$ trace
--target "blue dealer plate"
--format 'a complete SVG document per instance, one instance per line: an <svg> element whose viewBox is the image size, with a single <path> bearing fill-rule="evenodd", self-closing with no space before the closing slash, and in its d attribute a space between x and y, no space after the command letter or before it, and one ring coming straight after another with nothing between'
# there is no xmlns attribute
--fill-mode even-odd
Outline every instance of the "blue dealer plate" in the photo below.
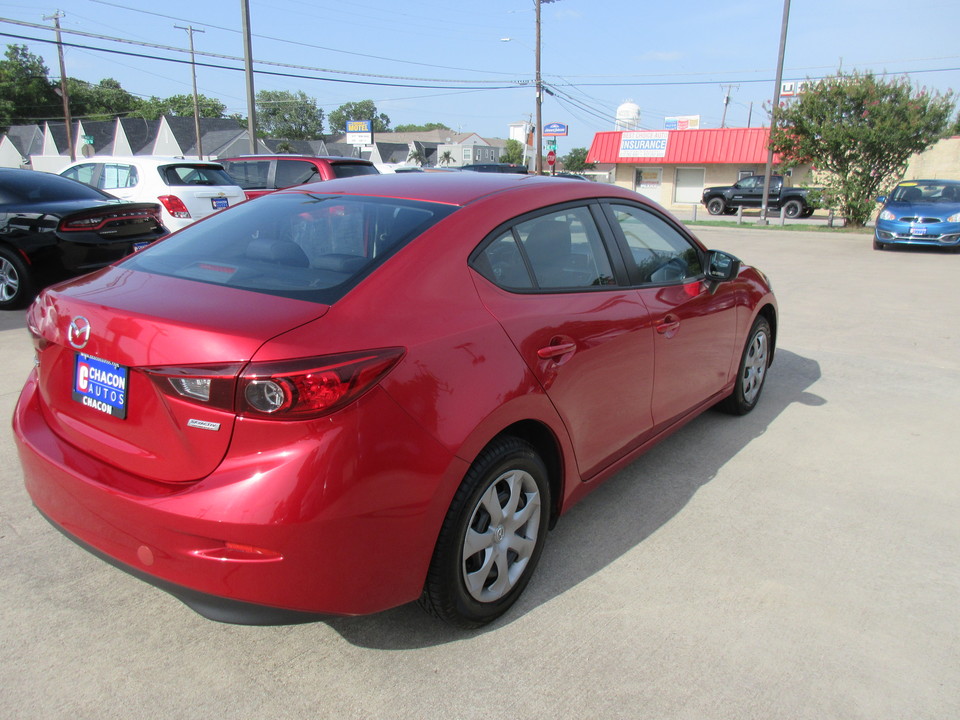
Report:
<svg viewBox="0 0 960 720"><path fill-rule="evenodd" d="M215 209L223 209L229 207L229 202L228 198L224 197L220 198L211 198L212 206Z"/></svg>
<svg viewBox="0 0 960 720"><path fill-rule="evenodd" d="M78 353L76 357L72 395L73 399L93 409L125 420L127 408L128 368L92 356Z"/></svg>

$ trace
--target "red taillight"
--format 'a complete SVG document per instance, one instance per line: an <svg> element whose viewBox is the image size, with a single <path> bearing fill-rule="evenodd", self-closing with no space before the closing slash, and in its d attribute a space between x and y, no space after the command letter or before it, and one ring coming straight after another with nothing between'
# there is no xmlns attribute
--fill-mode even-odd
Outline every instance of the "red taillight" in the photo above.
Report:
<svg viewBox="0 0 960 720"><path fill-rule="evenodd" d="M369 351L269 363L252 363L244 372L237 387L237 413L243 415L288 420L311 418L332 412L354 401L373 386L394 366L404 353L403 348L388 348Z"/></svg>
<svg viewBox="0 0 960 720"><path fill-rule="evenodd" d="M164 195L157 198L163 205L170 215L176 218L189 219L191 215L186 206L180 198L174 195Z"/></svg>
<svg viewBox="0 0 960 720"><path fill-rule="evenodd" d="M159 226L160 220L158 212L145 210L136 212L106 212L79 217L72 217L65 220L60 224L59 229L66 232L97 231L110 223L151 220Z"/></svg>
<svg viewBox="0 0 960 720"><path fill-rule="evenodd" d="M145 372L163 393L184 400L246 416L286 420L308 419L332 412L354 401L378 382L404 354L403 348L387 348L368 351L294 360L249 364L239 377L242 364L145 368Z"/></svg>

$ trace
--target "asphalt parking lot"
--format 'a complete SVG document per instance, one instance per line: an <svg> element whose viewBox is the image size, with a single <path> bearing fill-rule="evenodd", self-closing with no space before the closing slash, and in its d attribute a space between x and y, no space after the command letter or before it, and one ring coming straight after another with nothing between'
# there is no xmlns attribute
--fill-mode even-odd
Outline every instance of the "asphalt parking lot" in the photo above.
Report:
<svg viewBox="0 0 960 720"><path fill-rule="evenodd" d="M233 627L205 620L159 590L126 575L74 546L37 515L24 492L8 421L0 433L0 718L358 718L538 718L938 719L960 717L960 479L957 425L960 391L960 255L920 251L874 252L868 236L735 228L696 227L708 246L727 249L769 273L781 305L779 348L759 407L743 419L709 412L617 475L562 519L550 536L537 574L512 613L484 630L465 633L446 628L410 605L375 616L282 627ZM0 411L8 420L33 357L21 312L0 314Z"/></svg>

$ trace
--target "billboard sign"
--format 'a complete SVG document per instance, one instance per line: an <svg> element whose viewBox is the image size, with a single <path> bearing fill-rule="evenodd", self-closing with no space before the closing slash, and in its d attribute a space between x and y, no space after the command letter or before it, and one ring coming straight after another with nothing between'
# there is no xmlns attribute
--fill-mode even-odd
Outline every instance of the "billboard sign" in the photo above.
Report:
<svg viewBox="0 0 960 720"><path fill-rule="evenodd" d="M544 136L568 136L568 126L558 122L554 122L548 124L543 127L542 134Z"/></svg>
<svg viewBox="0 0 960 720"><path fill-rule="evenodd" d="M668 130L678 130L699 129L700 125L700 115L691 115L689 116L677 116L665 117L664 128Z"/></svg>
<svg viewBox="0 0 960 720"><path fill-rule="evenodd" d="M619 156L626 158L661 158L665 156L668 142L669 133L665 131L636 131L632 132L622 132L621 137Z"/></svg>
<svg viewBox="0 0 960 720"><path fill-rule="evenodd" d="M369 145L373 144L372 120L353 120L347 122L346 135L346 142L353 145Z"/></svg>

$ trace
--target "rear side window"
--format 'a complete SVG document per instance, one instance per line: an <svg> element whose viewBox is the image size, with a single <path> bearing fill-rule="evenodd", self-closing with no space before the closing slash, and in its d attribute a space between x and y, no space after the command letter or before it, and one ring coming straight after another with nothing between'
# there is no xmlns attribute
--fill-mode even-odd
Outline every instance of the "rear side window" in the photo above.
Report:
<svg viewBox="0 0 960 720"><path fill-rule="evenodd" d="M281 159L277 161L275 184L276 188L285 188L308 183L321 179L318 170L312 163L307 161Z"/></svg>
<svg viewBox="0 0 960 720"><path fill-rule="evenodd" d="M229 175L222 169L216 166L181 164L163 166L159 168L161 176L167 186L222 186L235 184Z"/></svg>
<svg viewBox="0 0 960 720"><path fill-rule="evenodd" d="M251 160L247 161L235 161L223 163L227 172L234 182L229 184L237 184L243 189L266 189L267 187L270 164L270 160Z"/></svg>
<svg viewBox="0 0 960 720"><path fill-rule="evenodd" d="M536 289L552 292L594 288L616 284L602 238L588 207L576 207L559 210L519 222L496 236L475 255L473 265L478 272L505 289L525 290Z"/></svg>
<svg viewBox="0 0 960 720"><path fill-rule="evenodd" d="M104 163L99 183L100 188L106 190L120 189L134 187L139 183L137 168L127 164Z"/></svg>
<svg viewBox="0 0 960 720"><path fill-rule="evenodd" d="M334 163L331 167L336 178L344 178L368 175L376 175L380 173L375 166L358 163Z"/></svg>
<svg viewBox="0 0 960 720"><path fill-rule="evenodd" d="M149 272L328 304L333 303L398 249L456 209L451 206L411 201L349 196L328 196L304 193L269 194L253 203L244 203L187 228L131 257L126 266Z"/></svg>

